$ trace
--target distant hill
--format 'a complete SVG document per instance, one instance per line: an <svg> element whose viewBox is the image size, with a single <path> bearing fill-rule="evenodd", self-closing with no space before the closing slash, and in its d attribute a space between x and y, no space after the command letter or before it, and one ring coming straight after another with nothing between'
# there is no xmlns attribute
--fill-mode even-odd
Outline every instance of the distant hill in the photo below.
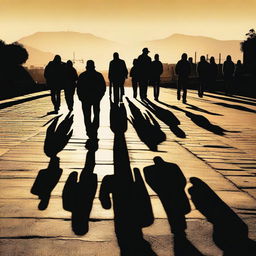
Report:
<svg viewBox="0 0 256 256"><path fill-rule="evenodd" d="M179 34L174 34L164 39L150 41L143 43L150 49L152 57L155 53L159 53L162 61L170 63L176 63L180 58L182 53L186 52L189 56L194 58L196 51L197 55L197 61L199 61L201 55L208 55L209 57L214 56L216 62L218 62L219 54L221 52L222 62L225 60L227 55L231 55L233 60L237 61L238 59L242 59L242 53L240 50L240 40L230 40L226 41L200 36L194 36Z"/></svg>
<svg viewBox="0 0 256 256"><path fill-rule="evenodd" d="M64 61L69 59L73 59L73 51L77 59L82 59L86 60L91 59L95 60L97 68L106 68L110 59L112 59L113 52L120 50L122 46L121 44L98 37L91 34L86 33L70 32L39 32L20 39L19 42L25 45L45 51L60 55Z"/></svg>
<svg viewBox="0 0 256 256"><path fill-rule="evenodd" d="M73 51L77 59L83 59L85 61L92 58L95 61L97 70L106 70L114 52L119 52L121 58L125 60L128 66L131 66L132 60L141 54L141 48L148 47L150 51L149 55L153 58L155 53L160 54L160 60L165 63L175 63L179 60L182 53L185 52L190 56L194 58L195 52L197 52L197 62L202 55L214 56L217 63L219 54L220 52L222 55L222 63L229 53L235 61L242 58L242 53L240 50L240 40L235 40L223 41L201 36L193 36L178 34L174 34L164 39L149 41L127 45L104 39L87 33L69 32L39 32L22 38L18 41L26 46L30 54L30 58L27 64L32 65L44 64L44 66L48 63L49 59L52 59L54 54L60 54L63 60L65 61L73 58ZM85 63L76 62L76 68L80 69L84 69Z"/></svg>
<svg viewBox="0 0 256 256"><path fill-rule="evenodd" d="M54 54L49 52L45 52L34 48L26 45L24 43L24 46L28 52L29 53L29 57L25 64L25 66L29 67L31 66L40 67L44 67L48 62L54 58Z"/></svg>

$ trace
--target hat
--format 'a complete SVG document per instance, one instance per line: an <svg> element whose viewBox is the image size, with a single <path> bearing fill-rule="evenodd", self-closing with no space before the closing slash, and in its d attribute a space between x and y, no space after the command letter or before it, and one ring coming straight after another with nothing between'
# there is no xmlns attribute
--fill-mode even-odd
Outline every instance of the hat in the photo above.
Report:
<svg viewBox="0 0 256 256"><path fill-rule="evenodd" d="M143 52L148 53L150 52L148 49L148 48L143 48L142 52L145 53Z"/></svg>

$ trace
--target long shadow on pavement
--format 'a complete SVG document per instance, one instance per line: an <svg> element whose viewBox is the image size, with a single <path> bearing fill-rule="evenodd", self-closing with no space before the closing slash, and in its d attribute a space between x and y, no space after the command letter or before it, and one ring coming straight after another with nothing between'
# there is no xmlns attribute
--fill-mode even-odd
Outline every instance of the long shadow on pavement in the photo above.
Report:
<svg viewBox="0 0 256 256"><path fill-rule="evenodd" d="M256 242L248 238L248 228L246 224L234 213L232 209L221 200L209 186L200 179L195 177L189 178L193 186L189 190L190 195L193 202L197 210L199 210L207 219L207 220L213 224L213 239L215 243L219 248L223 250L225 256L232 256L236 255L251 256L256 255Z"/></svg>
<svg viewBox="0 0 256 256"><path fill-rule="evenodd" d="M104 209L111 209L111 204L110 194L112 194L114 217L115 232L120 250L120 256L130 255L151 256L156 255L147 241L143 237L142 228L151 225L154 219L149 196L142 178L139 169L134 168L135 180L134 182L132 172L130 165L128 151L124 134L127 128L127 117L125 108L123 104L118 105L111 103L110 120L111 129L114 133L114 144L113 148L114 166L114 175L106 175L103 179L100 190L100 200Z"/></svg>
<svg viewBox="0 0 256 256"><path fill-rule="evenodd" d="M180 123L179 119L170 111L166 109L162 108L155 104L151 101L147 99L148 100L142 101L144 102L140 101L139 102L151 111L156 117L167 125L168 125L170 129L177 137L182 138L186 138L186 135L184 131L179 127Z"/></svg>
<svg viewBox="0 0 256 256"><path fill-rule="evenodd" d="M236 105L224 103L218 102L219 103L214 103L214 104L222 106L229 108L230 108L243 111L254 113L256 113L256 110L251 109L240 105Z"/></svg>
<svg viewBox="0 0 256 256"><path fill-rule="evenodd" d="M73 115L68 114L62 122L57 126L60 116L55 118L47 129L46 136L44 144L44 152L46 156L50 157L50 161L47 169L40 170L31 189L31 193L38 196L41 201L37 207L41 210L45 210L48 206L52 190L53 190L59 181L63 170L59 166L60 159L57 156L58 153L64 149L72 135L73 131L71 129L73 122Z"/></svg>
<svg viewBox="0 0 256 256"><path fill-rule="evenodd" d="M144 173L146 181L149 185L157 194L166 212L171 230L174 236L174 252L175 256L182 256L187 255L192 256L202 256L203 254L195 248L193 244L187 239L185 231L187 227L185 217L185 215L189 213L191 209L190 206L189 201L184 190L186 185L186 179L178 165L164 161L160 156L153 158L155 164L144 168Z"/></svg>
<svg viewBox="0 0 256 256"><path fill-rule="evenodd" d="M149 149L153 151L157 151L157 146L162 142L166 140L166 136L164 132L162 131L160 126L158 122L155 119L150 112L146 112L148 113L143 115L138 107L127 98L125 99L127 100L132 116L130 121L137 133L142 142L143 142L147 145Z"/></svg>
<svg viewBox="0 0 256 256"><path fill-rule="evenodd" d="M217 135L221 135L221 136L225 135L225 132L234 132L232 131L228 131L220 127L221 126L214 125L205 117L201 115L198 115L186 110L184 110L176 106L171 105L164 103L160 103L168 107L185 113L187 117L189 117L191 120L193 122L198 126L211 132Z"/></svg>

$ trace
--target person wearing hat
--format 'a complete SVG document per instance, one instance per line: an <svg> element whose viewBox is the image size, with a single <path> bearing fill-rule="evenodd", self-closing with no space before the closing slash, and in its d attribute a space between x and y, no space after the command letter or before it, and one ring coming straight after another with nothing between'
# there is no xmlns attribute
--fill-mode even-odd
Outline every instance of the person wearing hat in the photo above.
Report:
<svg viewBox="0 0 256 256"><path fill-rule="evenodd" d="M148 48L143 48L142 53L138 58L137 66L138 74L139 85L140 93L140 97L143 101L144 100L147 98L147 88L149 83L151 66L151 59L148 55L149 51Z"/></svg>

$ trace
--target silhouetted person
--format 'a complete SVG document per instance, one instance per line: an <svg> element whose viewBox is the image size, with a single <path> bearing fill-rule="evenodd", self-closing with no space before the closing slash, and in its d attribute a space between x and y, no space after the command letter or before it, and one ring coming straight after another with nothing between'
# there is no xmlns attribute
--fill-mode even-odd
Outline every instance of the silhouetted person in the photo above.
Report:
<svg viewBox="0 0 256 256"><path fill-rule="evenodd" d="M110 62L109 67L108 77L110 82L110 97L111 95L111 90L113 85L114 95L114 102L122 102L122 98L124 94L124 87L125 79L127 78L128 72L125 62L125 61L119 58L119 55L116 51L113 55L113 60Z"/></svg>
<svg viewBox="0 0 256 256"><path fill-rule="evenodd" d="M241 60L238 60L236 66L235 65L234 77L235 87L236 91L240 91L239 90L242 85L242 77L244 72L244 68L242 62L241 64Z"/></svg>
<svg viewBox="0 0 256 256"><path fill-rule="evenodd" d="M185 214L190 213L190 207L188 199L184 190L186 185L186 179L183 174L179 166L173 163L165 162L162 158L158 156L153 159L155 164L144 168L144 172L145 178L150 187L156 192L160 199L166 212L171 229L171 231L174 235L181 236L185 236L186 225Z"/></svg>
<svg viewBox="0 0 256 256"><path fill-rule="evenodd" d="M97 138L97 130L99 127L100 102L105 92L106 88L106 84L102 74L96 71L95 68L94 61L88 59L86 67L86 71L80 74L77 84L77 92L79 100L82 102L82 106L87 136L90 138L95 139ZM93 121L91 118L91 110L93 107Z"/></svg>
<svg viewBox="0 0 256 256"><path fill-rule="evenodd" d="M130 71L130 76L132 79L131 78L133 90L133 97L136 98L137 96L137 90L139 81L138 72L138 60L136 59L133 60L133 65Z"/></svg>
<svg viewBox="0 0 256 256"><path fill-rule="evenodd" d="M199 62L197 67L197 71L199 78L198 96L201 97L203 97L204 90L206 89L209 78L209 63L206 61L205 56L201 56L200 58L200 62Z"/></svg>
<svg viewBox="0 0 256 256"><path fill-rule="evenodd" d="M218 74L218 66L215 62L215 58L213 57L210 58L209 71L209 87L210 91L215 91L216 87L216 82Z"/></svg>
<svg viewBox="0 0 256 256"><path fill-rule="evenodd" d="M182 99L183 97L183 103L186 103L187 91L188 82L188 78L190 74L191 70L190 64L187 60L187 54L185 53L183 53L180 62L179 60L175 67L175 71L178 76L177 93L177 99L180 100L181 94L181 89L183 90L183 94Z"/></svg>
<svg viewBox="0 0 256 256"><path fill-rule="evenodd" d="M53 113L57 114L59 110L61 98L60 99L61 90L63 87L64 68L64 64L61 62L61 58L59 55L55 55L55 56L52 62L51 60L46 67L44 71L44 76L46 79L47 85L49 86L51 93L51 99L54 107L54 111Z"/></svg>
<svg viewBox="0 0 256 256"><path fill-rule="evenodd" d="M71 60L68 60L65 66L64 72L65 72L64 90L66 102L68 107L69 111L72 111L73 110L74 100L75 99L73 99L76 86L76 82L78 78L77 72L75 68L74 69L73 64Z"/></svg>
<svg viewBox="0 0 256 256"><path fill-rule="evenodd" d="M225 93L227 94L231 93L232 89L233 77L235 69L235 66L232 60L230 55L229 54L226 58L226 60L223 65L223 71L225 86Z"/></svg>
<svg viewBox="0 0 256 256"><path fill-rule="evenodd" d="M150 75L151 79L151 83L153 87L154 93L154 99L157 100L158 100L160 91L160 77L163 72L163 66L161 61L159 61L159 55L155 53L154 60L151 64L151 70Z"/></svg>
<svg viewBox="0 0 256 256"><path fill-rule="evenodd" d="M138 58L138 76L139 80L140 98L143 100L147 98L147 90L149 82L151 69L151 59L148 55L149 51L148 48L143 48L142 53Z"/></svg>

